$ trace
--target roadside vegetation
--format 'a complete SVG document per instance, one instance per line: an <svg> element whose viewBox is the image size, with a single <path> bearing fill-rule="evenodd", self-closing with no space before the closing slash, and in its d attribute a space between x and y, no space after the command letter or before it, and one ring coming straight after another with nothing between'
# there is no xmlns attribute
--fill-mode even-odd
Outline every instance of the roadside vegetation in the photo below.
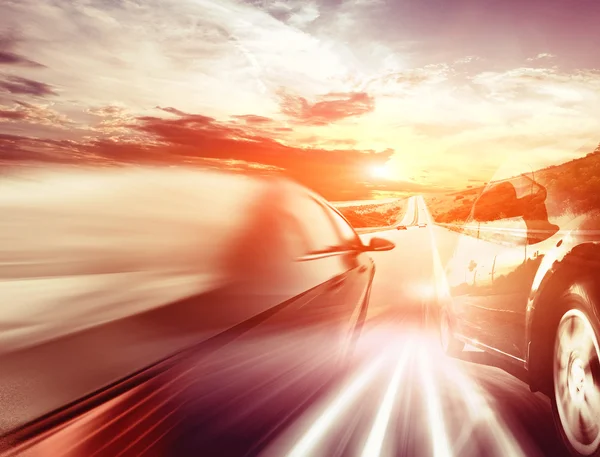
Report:
<svg viewBox="0 0 600 457"><path fill-rule="evenodd" d="M346 218L354 228L368 228L385 227L397 224L404 216L407 203L407 198L391 202L380 204L372 204L357 206L339 207L337 208Z"/></svg>
<svg viewBox="0 0 600 457"><path fill-rule="evenodd" d="M546 188L548 196L545 202L550 222L565 227L583 215L588 215L588 227L600 228L600 146L584 157L561 164L534 171L533 176L535 181ZM473 205L485 187L480 186L452 193L440 194L429 194L425 199L431 214L436 223L455 225L463 224L469 216ZM523 221L517 217L514 221L506 220L506 226L520 226Z"/></svg>

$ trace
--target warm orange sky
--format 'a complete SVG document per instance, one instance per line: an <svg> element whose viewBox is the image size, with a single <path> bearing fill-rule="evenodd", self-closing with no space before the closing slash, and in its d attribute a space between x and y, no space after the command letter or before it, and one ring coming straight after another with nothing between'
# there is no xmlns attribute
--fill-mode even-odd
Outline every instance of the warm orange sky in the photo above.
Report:
<svg viewBox="0 0 600 457"><path fill-rule="evenodd" d="M74 0L62 1L7 0L0 7L5 27L0 32L0 155L6 160L43 159L50 160L141 161L180 163L200 157L258 162L294 170L297 176L327 175L326 180L342 187L364 180L385 181L385 177L408 182L405 188L462 187L490 177L498 165L514 159L536 167L573 159L592 150L600 139L600 26L600 2L593 0L503 0L307 0ZM386 163L384 172L372 173L373 163Z"/></svg>

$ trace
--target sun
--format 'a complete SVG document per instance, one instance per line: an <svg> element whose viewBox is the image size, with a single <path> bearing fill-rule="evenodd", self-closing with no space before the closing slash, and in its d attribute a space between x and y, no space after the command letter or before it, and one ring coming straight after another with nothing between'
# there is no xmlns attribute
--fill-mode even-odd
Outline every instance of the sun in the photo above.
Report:
<svg viewBox="0 0 600 457"><path fill-rule="evenodd" d="M391 173L389 167L385 165L375 165L370 168L370 175L374 178L378 179L387 180L391 179Z"/></svg>

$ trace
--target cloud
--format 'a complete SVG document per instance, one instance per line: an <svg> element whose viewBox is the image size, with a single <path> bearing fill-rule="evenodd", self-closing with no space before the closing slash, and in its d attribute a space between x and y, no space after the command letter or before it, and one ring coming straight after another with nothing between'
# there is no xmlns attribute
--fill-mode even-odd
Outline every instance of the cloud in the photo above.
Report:
<svg viewBox="0 0 600 457"><path fill-rule="evenodd" d="M360 84L359 89L370 93L377 97L390 97L401 98L415 94L421 91L429 91L436 86L439 87L450 82L452 77L456 75L456 71L454 67L448 64L431 64L420 67L412 68L399 71L391 71L366 79Z"/></svg>
<svg viewBox="0 0 600 457"><path fill-rule="evenodd" d="M53 95L57 95L53 88L48 84L17 76L8 76L2 81L0 81L0 89L2 89L13 94L20 94L41 97Z"/></svg>
<svg viewBox="0 0 600 457"><path fill-rule="evenodd" d="M303 28L315 21L320 15L320 11L317 3L313 1L297 0L260 0L249 2L253 5L267 12L275 18L294 27Z"/></svg>
<svg viewBox="0 0 600 457"><path fill-rule="evenodd" d="M0 65L24 78L0 76L0 95L4 100L31 95L45 98L58 91L62 99L50 109L77 122L75 128L58 131L34 126L43 120L5 102L0 114L4 129L32 136L64 137L109 162L113 154L157 160L208 160L199 156L219 156L209 160L248 160L241 152L282 164L279 152L297 157L307 148L312 161L321 153L328 161L331 148L354 157L356 151L393 149L398 179L421 176L421 171L442 163L444 169L430 172L429 182L473 177L505 157L531 154L557 160L600 131L600 87L592 68L600 68L598 2L584 1L576 9L559 0L506 1L488 5L474 0L447 0L440 7L431 0L401 2L357 0L152 0L140 1L88 0L43 2L22 0L3 3L3 16L9 24L37 24L21 29L19 39L0 37ZM42 83L36 83L35 69L28 62L47 63Z"/></svg>
<svg viewBox="0 0 600 457"><path fill-rule="evenodd" d="M43 68L44 66L21 55L15 52L14 49L19 41L16 36L6 33L0 36L0 65L18 65L26 67Z"/></svg>
<svg viewBox="0 0 600 457"><path fill-rule="evenodd" d="M36 0L23 0L9 3L3 12L9 23L34 23L39 25L25 30L22 39L23 53L34 60L61 63L46 69L44 82L61 88L61 95L71 100L84 100L93 105L103 104L110 100L116 100L128 106L177 106L181 111L195 112L200 110L206 114L219 117L247 113L271 117L277 113L276 91L280 86L299 88L305 95L341 90L343 83L331 83L345 76L347 71L343 61L326 43L288 23L277 20L265 10L233 0L129 1L108 2L102 1L45 2L42 6ZM309 8L302 1L295 1L291 18L303 16ZM58 28L51 24L64 24Z"/></svg>
<svg viewBox="0 0 600 457"><path fill-rule="evenodd" d="M63 129L73 125L73 121L66 116L51 108L51 105L33 104L21 102L17 102L10 106L0 105L0 122L24 122L34 124L54 127Z"/></svg>
<svg viewBox="0 0 600 457"><path fill-rule="evenodd" d="M99 122L94 124L89 127L90 130L118 137L123 141L128 141L127 136L131 134L130 124L135 121L136 115L122 105L114 104L109 105L91 107L85 111L96 118L100 118Z"/></svg>
<svg viewBox="0 0 600 457"><path fill-rule="evenodd" d="M318 101L310 103L303 97L291 94L283 89L280 93L281 112L299 123L309 125L324 126L349 117L360 116L373 111L375 107L374 99L365 92L345 93L330 93L320 97Z"/></svg>
<svg viewBox="0 0 600 457"><path fill-rule="evenodd" d="M103 117L110 117L121 116L127 111L124 107L120 105L106 105L104 106L92 107L86 110L88 113L96 116Z"/></svg>
<svg viewBox="0 0 600 457"><path fill-rule="evenodd" d="M179 116L185 116L189 114L180 110L170 107L163 107L157 106L156 108L168 113L173 114Z"/></svg>
<svg viewBox="0 0 600 457"><path fill-rule="evenodd" d="M103 163L92 153L88 153L76 142L65 140L42 139L18 135L0 134L0 150L2 150L0 157L0 163L20 163L32 161L46 163L50 162L59 163L77 164L90 163Z"/></svg>
<svg viewBox="0 0 600 457"><path fill-rule="evenodd" d="M18 54L8 51L0 50L0 65L19 65L27 67L33 67L42 68L45 66Z"/></svg>
<svg viewBox="0 0 600 457"><path fill-rule="evenodd" d="M527 61L532 61L541 60L552 59L556 57L555 55L548 53L540 53L535 56L536 57L531 57L527 58Z"/></svg>
<svg viewBox="0 0 600 457"><path fill-rule="evenodd" d="M244 125L220 122L211 117L195 114L186 114L172 118L166 118L154 116L141 116L129 125L130 132L128 138L137 140L128 142L107 138L92 138L77 142L55 142L16 136L6 137L0 145L6 148L13 160L85 161L96 163L206 164L219 165L225 168L237 167L241 164L263 164L265 169L285 169L285 174L305 184L330 198L365 197L369 196L369 189L365 182L365 172L374 164L384 163L394 154L392 150L381 152L346 149L301 148L285 145L271 138L258 135L250 128ZM112 107L100 107L92 111L110 116L118 115L122 112Z"/></svg>
<svg viewBox="0 0 600 457"><path fill-rule="evenodd" d="M254 115L238 115L233 117L244 121L245 123L250 124L265 124L272 123L273 119L267 117Z"/></svg>
<svg viewBox="0 0 600 457"><path fill-rule="evenodd" d="M150 116L139 118L135 127L154 138L176 157L196 157L226 160L242 160L260 163L284 169L291 176L327 195L339 194L353 189L367 191L359 184L364 180L365 172L372 164L385 162L394 154L392 150L380 152L351 149L340 149L302 148L285 145L269 137L257 135L253 129L235 124L219 122L212 118L205 116L188 114L174 119L167 119Z"/></svg>

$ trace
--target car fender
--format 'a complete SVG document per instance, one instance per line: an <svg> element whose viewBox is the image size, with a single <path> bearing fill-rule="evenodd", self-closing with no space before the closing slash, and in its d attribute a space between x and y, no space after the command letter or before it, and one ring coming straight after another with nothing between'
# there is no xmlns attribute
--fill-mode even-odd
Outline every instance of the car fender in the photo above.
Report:
<svg viewBox="0 0 600 457"><path fill-rule="evenodd" d="M552 298L561 293L576 281L585 281L595 276L600 270L600 242L583 238L572 232L568 232L556 243L555 247L546 253L539 266L532 285L527 304L525 322L526 353L525 368L530 372L530 386L534 392L541 389L540 381L542 377L540 371L547 368L542 359L547 355L546 339L554 336L544 334L544 338L539 338L540 330L545 325L552 325L554 320L559 319L558 310L552 307ZM546 318L544 323L542 317Z"/></svg>

